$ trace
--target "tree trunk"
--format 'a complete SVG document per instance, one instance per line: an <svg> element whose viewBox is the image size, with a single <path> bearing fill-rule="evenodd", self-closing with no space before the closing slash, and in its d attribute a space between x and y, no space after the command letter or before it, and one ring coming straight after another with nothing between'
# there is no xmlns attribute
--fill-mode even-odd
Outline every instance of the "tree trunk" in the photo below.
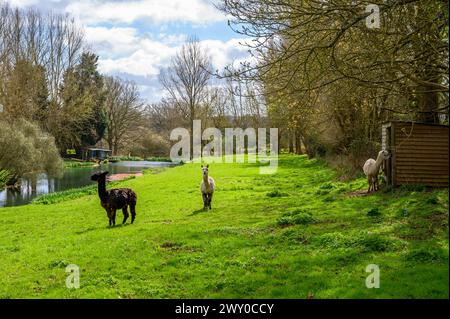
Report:
<svg viewBox="0 0 450 319"><path fill-rule="evenodd" d="M299 130L296 130L295 133L295 153L298 155L302 155L303 153L301 145L301 136L302 136Z"/></svg>
<svg viewBox="0 0 450 319"><path fill-rule="evenodd" d="M193 102L191 102L190 109L190 136L190 160L193 160L193 155L194 145L193 141L194 135L193 137L194 131L193 133L194 127L193 123L195 115L195 114Z"/></svg>
<svg viewBox="0 0 450 319"><path fill-rule="evenodd" d="M433 92L433 87L429 86L421 86L420 89L422 92L419 98L419 109L421 113L417 116L420 122L435 124L439 124L439 119L438 114L436 111L438 107L438 96L437 92Z"/></svg>
<svg viewBox="0 0 450 319"><path fill-rule="evenodd" d="M294 153L294 143L293 136L292 132L289 132L288 136L289 138L289 153Z"/></svg>

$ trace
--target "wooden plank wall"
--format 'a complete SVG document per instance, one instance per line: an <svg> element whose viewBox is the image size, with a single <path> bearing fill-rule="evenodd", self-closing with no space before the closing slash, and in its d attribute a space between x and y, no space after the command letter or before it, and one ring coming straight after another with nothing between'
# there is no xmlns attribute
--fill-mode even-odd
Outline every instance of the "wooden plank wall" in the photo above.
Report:
<svg viewBox="0 0 450 319"><path fill-rule="evenodd" d="M403 122L395 122L393 126L394 132L394 142L393 149L395 150L394 163L395 176L394 185L413 184L418 184L430 186L448 187L449 181L449 126L433 125Z"/></svg>

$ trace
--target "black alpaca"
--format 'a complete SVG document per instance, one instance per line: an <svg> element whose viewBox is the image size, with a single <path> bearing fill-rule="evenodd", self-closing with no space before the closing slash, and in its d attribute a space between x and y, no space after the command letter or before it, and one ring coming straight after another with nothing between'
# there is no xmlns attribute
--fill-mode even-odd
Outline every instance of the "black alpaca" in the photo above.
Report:
<svg viewBox="0 0 450 319"><path fill-rule="evenodd" d="M109 226L115 226L116 210L121 208L124 216L122 224L124 224L129 216L128 214L127 207L130 206L131 218L131 225L134 222L136 214L135 208L137 201L137 197L136 193L132 190L128 188L112 189L106 191L106 176L109 172L105 172L101 173L97 173L91 176L91 180L97 181L98 185L98 194L100 198L101 202L101 206L106 210L109 221Z"/></svg>

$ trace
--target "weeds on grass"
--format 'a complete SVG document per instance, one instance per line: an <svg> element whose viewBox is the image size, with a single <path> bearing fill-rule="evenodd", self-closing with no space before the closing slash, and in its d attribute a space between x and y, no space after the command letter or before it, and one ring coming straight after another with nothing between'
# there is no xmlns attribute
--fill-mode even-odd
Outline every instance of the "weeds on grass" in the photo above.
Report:
<svg viewBox="0 0 450 319"><path fill-rule="evenodd" d="M283 193L278 190L274 190L266 194L266 196L274 198L275 197L284 197L288 195L285 193Z"/></svg>
<svg viewBox="0 0 450 319"><path fill-rule="evenodd" d="M447 260L448 256L446 256L444 251L442 249L434 248L426 247L428 248L422 248L416 249L411 251L406 254L405 259L410 262L418 262L422 263L433 262L442 262L446 260Z"/></svg>
<svg viewBox="0 0 450 319"><path fill-rule="evenodd" d="M300 209L297 209L293 211L288 213L283 214L277 221L278 226L287 227L285 226L298 225L306 225L315 222L315 219L313 218L311 213Z"/></svg>

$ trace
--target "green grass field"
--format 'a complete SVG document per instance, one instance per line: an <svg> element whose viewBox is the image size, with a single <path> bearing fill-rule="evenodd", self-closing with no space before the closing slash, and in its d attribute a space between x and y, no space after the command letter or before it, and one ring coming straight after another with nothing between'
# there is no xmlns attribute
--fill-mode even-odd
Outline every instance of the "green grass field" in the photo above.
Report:
<svg viewBox="0 0 450 319"><path fill-rule="evenodd" d="M256 164L210 164L210 173L216 180L217 188L211 211L203 211L200 191L201 171L199 164L187 164L119 183L119 185L133 188L138 194L137 218L135 224L109 228L107 218L96 195L79 194L78 198L67 198L48 205L40 204L0 209L0 298L308 298L449 298L448 229L448 190L424 190L418 187L381 192L367 196L358 196L356 191L367 188L365 179L339 183L335 172L320 161L295 156L281 155L279 171L273 175L260 175ZM77 264L81 269L80 289L67 289L65 267L69 264ZM380 289L368 289L365 284L368 264L377 264L380 269ZM118 223L123 215L118 210Z"/></svg>

